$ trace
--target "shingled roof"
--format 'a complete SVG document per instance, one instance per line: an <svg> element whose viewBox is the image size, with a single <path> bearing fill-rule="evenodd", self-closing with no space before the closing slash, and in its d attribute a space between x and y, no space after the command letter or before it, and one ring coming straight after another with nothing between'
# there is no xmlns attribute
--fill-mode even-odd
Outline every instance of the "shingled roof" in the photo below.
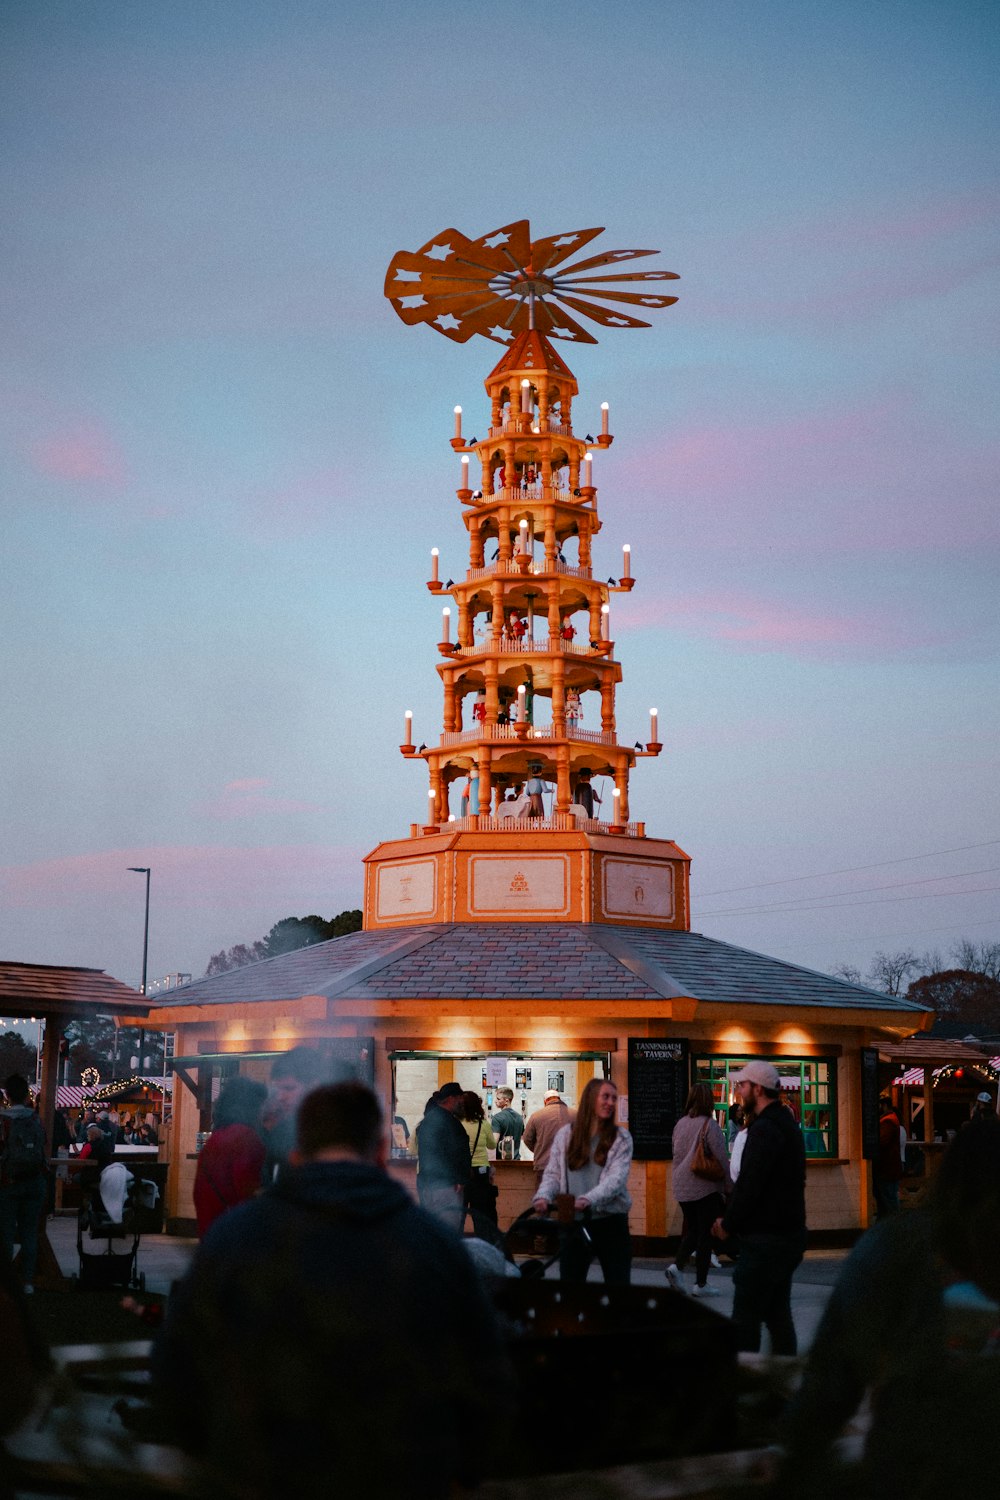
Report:
<svg viewBox="0 0 1000 1500"><path fill-rule="evenodd" d="M561 1000L577 998L622 1003L688 996L704 1003L780 1005L912 1012L915 1024L923 1006L698 934L593 924L513 923L445 924L351 934L179 987L163 998L160 1008L173 1012L184 1006L293 1000L308 996L380 999Z"/></svg>
<svg viewBox="0 0 1000 1500"><path fill-rule="evenodd" d="M148 1002L141 994L100 970L76 967L8 962L0 962L0 1014L7 1016L44 1015L61 1015L68 1018L97 1011L115 1014L131 1013L142 1018L148 1009Z"/></svg>

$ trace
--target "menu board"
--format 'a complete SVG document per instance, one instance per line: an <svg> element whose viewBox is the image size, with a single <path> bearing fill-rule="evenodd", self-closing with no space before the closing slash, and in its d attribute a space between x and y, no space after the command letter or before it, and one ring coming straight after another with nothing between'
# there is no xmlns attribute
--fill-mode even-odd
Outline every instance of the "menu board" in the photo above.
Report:
<svg viewBox="0 0 1000 1500"><path fill-rule="evenodd" d="M635 1160L666 1160L672 1157L672 1132L677 1120L683 1112L689 1088L689 1042L681 1039L628 1038L628 1055L629 1129L633 1139Z"/></svg>
<svg viewBox="0 0 1000 1500"><path fill-rule="evenodd" d="M878 1149L880 1112L879 1107L879 1079L878 1075L879 1055L877 1048L861 1048L861 1069L862 1155L864 1159L871 1160L876 1156Z"/></svg>

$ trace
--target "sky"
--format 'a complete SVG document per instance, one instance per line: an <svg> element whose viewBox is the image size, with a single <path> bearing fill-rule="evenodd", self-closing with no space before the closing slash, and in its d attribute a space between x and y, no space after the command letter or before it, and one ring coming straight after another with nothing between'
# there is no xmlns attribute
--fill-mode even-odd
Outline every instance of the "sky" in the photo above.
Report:
<svg viewBox="0 0 1000 1500"><path fill-rule="evenodd" d="M573 416L588 431L608 400L615 446L594 461L603 521L594 566L613 574L629 541L637 587L612 601L622 739L644 737L655 704L665 751L632 776L631 814L691 854L694 929L814 968L1000 938L997 644L998 8L978 0L725 3L721 0L556 0L517 11L481 1L214 0L8 0L0 10L0 299L0 497L3 507L0 955L14 961L87 965L139 983L145 881L128 866L152 868L148 978L203 971L212 953L262 936L282 917L361 906L363 854L425 816L426 778L397 752L406 707L421 741L440 733L439 606L425 588L432 545L447 576L466 565L450 435L457 402L471 432L489 423L482 383L500 350L480 338L462 346L399 321L381 291L388 260L453 226L474 237L526 216L535 236L606 225L598 249L658 247L680 300L644 330L598 332L598 346L560 346L581 385Z"/></svg>

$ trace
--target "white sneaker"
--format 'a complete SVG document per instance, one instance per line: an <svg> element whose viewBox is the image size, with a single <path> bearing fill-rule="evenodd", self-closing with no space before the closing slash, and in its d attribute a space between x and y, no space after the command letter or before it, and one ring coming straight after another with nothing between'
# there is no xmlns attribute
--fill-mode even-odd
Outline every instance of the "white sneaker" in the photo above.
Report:
<svg viewBox="0 0 1000 1500"><path fill-rule="evenodd" d="M722 1268L721 1263L716 1255L714 1253L711 1255L710 1262L712 1267L717 1270L721 1270Z"/></svg>
<svg viewBox="0 0 1000 1500"><path fill-rule="evenodd" d="M665 1275L671 1288L681 1293L685 1293L685 1287L682 1273L676 1264L671 1264L666 1268Z"/></svg>
<svg viewBox="0 0 1000 1500"><path fill-rule="evenodd" d="M695 1285L691 1290L690 1295L695 1298L711 1298L721 1296L720 1291L707 1283L703 1286Z"/></svg>

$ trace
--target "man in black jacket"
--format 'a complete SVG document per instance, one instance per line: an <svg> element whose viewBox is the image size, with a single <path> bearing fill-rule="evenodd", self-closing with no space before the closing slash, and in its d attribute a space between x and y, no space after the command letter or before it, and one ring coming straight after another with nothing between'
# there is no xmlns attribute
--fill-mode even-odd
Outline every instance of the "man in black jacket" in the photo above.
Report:
<svg viewBox="0 0 1000 1500"><path fill-rule="evenodd" d="M464 1222L466 1197L471 1177L471 1155L469 1138L461 1124L463 1090L458 1082L448 1082L432 1095L416 1133L418 1164L418 1187L421 1203L426 1210L460 1234Z"/></svg>
<svg viewBox="0 0 1000 1500"><path fill-rule="evenodd" d="M734 1077L745 1118L750 1122L738 1179L723 1216L717 1220L712 1232L722 1240L738 1235L739 1255L734 1273L733 1321L737 1324L740 1350L759 1352L762 1323L769 1329L772 1354L794 1355L798 1349L790 1302L792 1277L805 1251L805 1154L801 1131L792 1113L781 1104L779 1072L770 1063L755 1060Z"/></svg>
<svg viewBox="0 0 1000 1500"><path fill-rule="evenodd" d="M357 1082L322 1086L306 1096L298 1112L298 1149L269 1190L218 1218L200 1244L188 1272L171 1295L165 1324L154 1354L154 1389L166 1411L174 1440L197 1457L203 1466L197 1491L233 1500L273 1500L277 1496L399 1496L401 1500L443 1500L459 1486L475 1484L489 1460L488 1435L495 1404L483 1372L504 1361L496 1326L471 1259L453 1234L421 1210L384 1170L388 1149L380 1107L371 1091Z"/></svg>

